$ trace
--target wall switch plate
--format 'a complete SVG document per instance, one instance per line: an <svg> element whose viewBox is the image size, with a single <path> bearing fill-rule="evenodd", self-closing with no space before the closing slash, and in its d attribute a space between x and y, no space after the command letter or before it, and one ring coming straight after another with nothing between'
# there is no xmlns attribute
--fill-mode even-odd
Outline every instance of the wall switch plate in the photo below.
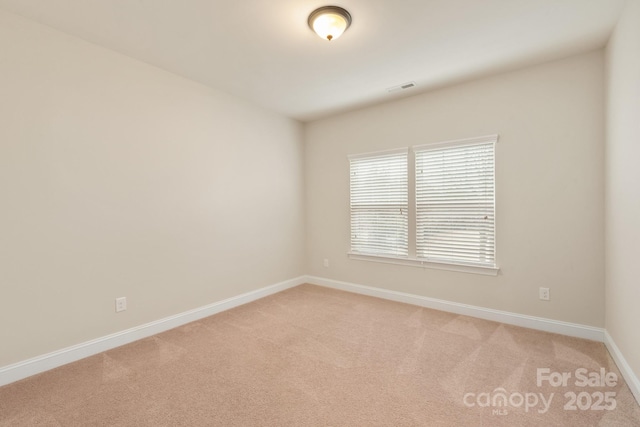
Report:
<svg viewBox="0 0 640 427"><path fill-rule="evenodd" d="M539 290L539 296L540 300L544 300L546 301L550 300L550 292L549 288L540 287Z"/></svg>
<svg viewBox="0 0 640 427"><path fill-rule="evenodd" d="M127 308L127 302L126 297L119 297L121 298L116 298L115 303L115 311L118 312L125 311Z"/></svg>
<svg viewBox="0 0 640 427"><path fill-rule="evenodd" d="M329 266L329 259L324 259L323 264L325 268L328 268Z"/></svg>

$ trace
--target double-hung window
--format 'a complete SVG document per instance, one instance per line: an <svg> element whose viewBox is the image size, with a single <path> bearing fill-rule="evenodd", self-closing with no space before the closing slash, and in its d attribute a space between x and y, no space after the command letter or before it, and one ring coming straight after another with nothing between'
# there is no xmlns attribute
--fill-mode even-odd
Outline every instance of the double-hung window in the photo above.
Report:
<svg viewBox="0 0 640 427"><path fill-rule="evenodd" d="M397 257L408 257L408 184L407 167L408 149L403 150L358 156L350 156L350 201L351 223L351 253Z"/></svg>
<svg viewBox="0 0 640 427"><path fill-rule="evenodd" d="M468 264L491 267L495 267L495 215L494 150L495 138L490 137L469 140L415 147L416 221L416 258L437 262Z"/></svg>
<svg viewBox="0 0 640 427"><path fill-rule="evenodd" d="M389 257L406 264L492 274L497 274L495 224L495 147L497 135L418 146L400 151L350 157L351 187L351 257L374 260L378 257L385 257L384 261L389 262Z"/></svg>

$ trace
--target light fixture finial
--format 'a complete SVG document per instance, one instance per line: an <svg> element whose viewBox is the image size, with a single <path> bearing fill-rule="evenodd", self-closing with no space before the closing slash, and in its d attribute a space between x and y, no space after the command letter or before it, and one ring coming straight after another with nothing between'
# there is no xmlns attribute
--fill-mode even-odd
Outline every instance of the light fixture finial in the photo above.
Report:
<svg viewBox="0 0 640 427"><path fill-rule="evenodd" d="M315 10L309 15L308 22L309 27L315 31L321 38L331 41L337 39L350 26L352 19L348 11L338 6L324 6Z"/></svg>

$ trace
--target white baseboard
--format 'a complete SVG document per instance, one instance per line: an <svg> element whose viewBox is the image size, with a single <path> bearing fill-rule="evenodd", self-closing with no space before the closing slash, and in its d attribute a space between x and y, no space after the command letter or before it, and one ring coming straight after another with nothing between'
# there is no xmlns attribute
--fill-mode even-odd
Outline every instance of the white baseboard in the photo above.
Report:
<svg viewBox="0 0 640 427"><path fill-rule="evenodd" d="M604 342L608 350L619 369L636 400L640 405L640 381L631 368L612 338L609 333L605 329L605 338Z"/></svg>
<svg viewBox="0 0 640 427"><path fill-rule="evenodd" d="M503 323L513 325L565 335L603 342L605 329L595 327L548 319L491 309L443 300L367 286L318 277L312 276L307 276L307 283L323 286L346 291L419 306Z"/></svg>
<svg viewBox="0 0 640 427"><path fill-rule="evenodd" d="M185 312L122 331L36 357L0 368L0 386L8 384L51 369L115 348L177 327L215 314L259 299L305 283L306 277L301 275L300 277L281 282Z"/></svg>

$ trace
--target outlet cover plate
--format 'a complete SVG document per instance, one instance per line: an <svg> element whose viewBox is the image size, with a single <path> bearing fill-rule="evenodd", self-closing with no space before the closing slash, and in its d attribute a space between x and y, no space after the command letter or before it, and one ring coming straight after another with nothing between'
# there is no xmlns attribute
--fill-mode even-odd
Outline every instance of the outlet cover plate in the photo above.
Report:
<svg viewBox="0 0 640 427"><path fill-rule="evenodd" d="M539 296L540 300L550 301L550 292L549 288L540 287L539 290Z"/></svg>
<svg viewBox="0 0 640 427"><path fill-rule="evenodd" d="M115 311L118 312L125 311L127 308L127 302L126 297L120 297L115 299Z"/></svg>

